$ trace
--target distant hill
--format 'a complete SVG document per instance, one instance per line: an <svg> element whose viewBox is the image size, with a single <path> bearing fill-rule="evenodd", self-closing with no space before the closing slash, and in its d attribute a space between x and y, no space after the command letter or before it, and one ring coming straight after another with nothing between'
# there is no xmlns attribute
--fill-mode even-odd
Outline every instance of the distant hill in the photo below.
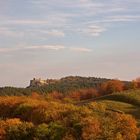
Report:
<svg viewBox="0 0 140 140"><path fill-rule="evenodd" d="M105 139L111 139L118 140L118 138L124 139L128 139L133 140L140 139L140 134L139 130L140 124L140 89L134 89L128 90L124 89L124 91L120 92L114 92L110 94L102 94L96 97L91 97L87 99L81 100L72 100L68 93L78 93L78 90L84 91L84 93L91 88L100 89L100 85L104 82L110 83L112 79L89 77L69 76L56 80L51 79L43 80L39 79L44 84L36 83L32 85L32 83L29 87L25 88L6 87L0 88L0 95L4 95L7 97L1 96L0 99L0 107L1 129L3 130L7 129L9 131L1 131L6 133L6 134L10 139L13 135L15 140L20 138L18 137L25 137L27 133L30 139L36 137L41 139L45 136L52 138L52 131L57 138L62 139L63 135L59 135L62 133L63 134L71 132L77 139L82 137L86 134L85 140L86 140L90 133L95 139L94 133L99 137L96 138ZM51 98L53 93L46 96L41 96L35 93L45 94L53 92L53 91L57 91L65 94L67 98L59 99ZM123 81L127 86L131 82ZM100 128L97 134L95 132L96 128ZM8 124L5 129L2 124ZM17 122L19 122L19 126L17 128ZM16 123L16 127L10 127L15 125ZM9 122L11 123L9 126ZM36 92L33 94L31 93ZM21 95L28 95L24 96ZM21 96L23 97L16 97Z"/></svg>
<svg viewBox="0 0 140 140"><path fill-rule="evenodd" d="M36 92L40 94L45 94L50 93L54 91L60 92L64 94L66 94L72 91L78 90L81 89L90 88L94 88L98 89L102 83L113 79L102 78L92 77L70 76L69 76L59 79L48 79L44 80L40 79L34 79L30 81L30 85L29 86L25 88L7 87L1 87L0 90L0 95L19 95L17 96L24 95L29 95L33 92ZM128 83L127 81L123 81L123 82Z"/></svg>
<svg viewBox="0 0 140 140"><path fill-rule="evenodd" d="M73 76L69 76L57 80L55 79L48 79L44 80L38 79L42 81L41 82L37 81L38 83L35 85L34 83L32 86L31 81L29 86L25 88L7 87L1 87L0 90L0 95L18 95L16 96L25 95L29 95L33 92L37 92L41 94L46 94L51 92L56 91L66 94L71 91L72 91L84 88L98 88L101 84L102 83L111 79L103 78L89 77ZM44 84L44 82L47 82L47 84ZM32 81L35 79L31 80ZM40 83L42 82L43 84Z"/></svg>
<svg viewBox="0 0 140 140"><path fill-rule="evenodd" d="M67 92L83 88L91 88L89 87L97 88L104 82L112 79L103 78L89 77L73 76L67 76L69 77L65 77L58 80L54 79L55 80L51 79L47 79L46 81L48 81L47 84L42 84L42 87L40 83L36 86L35 86L31 84L30 85L30 86L26 88L28 88L32 90L36 90L41 92L45 92L49 93L47 92L57 91L63 93L67 93ZM50 81L52 82L49 82Z"/></svg>
<svg viewBox="0 0 140 140"><path fill-rule="evenodd" d="M106 80L110 80L111 79L103 78L89 77L73 76L69 76L67 77L62 78L60 79L50 79L42 80L40 77L39 79L33 78L33 80L30 80L30 84L29 87L38 87L51 85L56 84L65 84L63 83L68 84L73 84L71 85L75 84L78 85L76 84L80 85L79 84L83 86L97 86L103 82L108 81Z"/></svg>

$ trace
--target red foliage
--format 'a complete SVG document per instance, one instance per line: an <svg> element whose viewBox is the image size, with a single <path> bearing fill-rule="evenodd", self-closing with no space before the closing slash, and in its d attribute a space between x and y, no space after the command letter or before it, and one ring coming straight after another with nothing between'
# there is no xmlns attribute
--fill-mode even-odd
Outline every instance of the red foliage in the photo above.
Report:
<svg viewBox="0 0 140 140"><path fill-rule="evenodd" d="M86 117L88 118L84 118L82 121L83 126L84 126L82 130L82 136L83 140L94 140L98 139L99 135L100 135L102 130L101 129L101 125L98 119L91 117Z"/></svg>
<svg viewBox="0 0 140 140"><path fill-rule="evenodd" d="M50 97L54 99L58 99L60 100L65 97L64 96L62 93L55 91L51 93L50 93L49 97Z"/></svg>
<svg viewBox="0 0 140 140"><path fill-rule="evenodd" d="M99 96L99 95L97 90L93 88L88 88L90 89L81 89L73 92L69 94L69 98L71 98L77 100L83 100L88 99Z"/></svg>
<svg viewBox="0 0 140 140"><path fill-rule="evenodd" d="M42 96L36 92L32 92L31 97L31 98L36 99L40 99L44 97Z"/></svg>
<svg viewBox="0 0 140 140"><path fill-rule="evenodd" d="M137 77L135 81L137 84L137 88L140 88L140 77L139 77L138 78Z"/></svg>
<svg viewBox="0 0 140 140"><path fill-rule="evenodd" d="M102 84L100 89L102 94L110 94L114 92L119 92L124 90L124 83L119 80L111 80L106 82L105 82Z"/></svg>

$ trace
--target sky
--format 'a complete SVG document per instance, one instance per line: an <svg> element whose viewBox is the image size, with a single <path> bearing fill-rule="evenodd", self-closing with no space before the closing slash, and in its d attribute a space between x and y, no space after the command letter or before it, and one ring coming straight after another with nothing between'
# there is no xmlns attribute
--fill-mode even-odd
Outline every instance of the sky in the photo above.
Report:
<svg viewBox="0 0 140 140"><path fill-rule="evenodd" d="M71 75L112 78L117 78L123 80L131 80L140 76L140 4L140 0L0 0L0 86L10 86L25 87L29 85L29 82L33 77L45 79L50 78L59 78Z"/></svg>

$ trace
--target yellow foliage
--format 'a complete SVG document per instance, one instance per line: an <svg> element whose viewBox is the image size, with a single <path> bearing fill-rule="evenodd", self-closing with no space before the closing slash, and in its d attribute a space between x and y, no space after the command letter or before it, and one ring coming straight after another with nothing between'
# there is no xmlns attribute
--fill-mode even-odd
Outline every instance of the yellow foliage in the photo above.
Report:
<svg viewBox="0 0 140 140"><path fill-rule="evenodd" d="M7 130L13 126L23 126L21 127L16 127L16 130L21 128L25 130L25 136L29 134L28 129L35 129L29 133L34 136L35 131L38 125L45 124L47 125L47 130L43 131L44 130L38 131L41 133L40 136L50 138L54 137L56 138L60 138L63 140L75 140L78 138L85 140L107 139L114 140L136 140L138 132L137 124L134 118L130 115L108 112L105 110L105 106L96 102L92 103L87 106L78 106L68 103L69 104L53 101L47 101L43 99L39 98L25 97L0 97L0 117L6 120L0 120L0 140L5 140L5 136L9 134ZM18 134L23 134L20 130ZM32 122L27 124L23 122ZM14 132L14 128L13 130L12 132Z"/></svg>

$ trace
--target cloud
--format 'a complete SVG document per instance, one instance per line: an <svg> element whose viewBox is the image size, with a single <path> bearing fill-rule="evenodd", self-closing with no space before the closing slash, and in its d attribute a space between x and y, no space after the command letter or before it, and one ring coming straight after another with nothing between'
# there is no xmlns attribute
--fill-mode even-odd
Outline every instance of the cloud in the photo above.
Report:
<svg viewBox="0 0 140 140"><path fill-rule="evenodd" d="M47 17L49 23L50 22L54 24L57 23L56 25L60 23L58 22L52 22L53 20L57 21L59 20L64 22L65 20L65 23L70 20L70 21L77 17L78 18L83 18L90 17L94 18L94 16L98 16L105 13L106 14L112 14L116 12L121 12L126 10L126 6L119 3L120 2L115 2L109 1L109 2L88 0L74 0L69 1L63 0L58 1L56 0L47 0L49 1L42 0L38 1L32 0L31 2L36 8L41 10L42 11L46 10L47 12L48 13ZM49 9L47 10L45 9ZM42 10L43 9L45 10ZM68 10L65 10L66 9Z"/></svg>
<svg viewBox="0 0 140 140"><path fill-rule="evenodd" d="M49 36L63 37L65 36L65 33L62 31L54 29L53 29L49 31L47 31L41 30L40 32L48 35Z"/></svg>
<svg viewBox="0 0 140 140"><path fill-rule="evenodd" d="M112 14L118 12L118 13L127 10L126 5L122 4L122 1L121 3L119 2L110 1L108 2L101 1L85 0L75 0L74 2L72 1L66 1L66 2L62 0L61 2L63 6L78 12L74 13L78 15L76 16L84 17L82 16L87 17L96 16L102 14Z"/></svg>
<svg viewBox="0 0 140 140"><path fill-rule="evenodd" d="M18 37L23 35L22 32L18 32L18 35L17 32L13 30L6 27L0 27L0 35L4 36L8 36L13 37L18 36Z"/></svg>
<svg viewBox="0 0 140 140"><path fill-rule="evenodd" d="M24 49L41 49L39 50L43 49L52 50L58 51L59 50L65 49L65 46L61 45L42 45L40 46L34 46L24 47Z"/></svg>
<svg viewBox="0 0 140 140"><path fill-rule="evenodd" d="M113 16L108 17L107 21L108 19L108 22L121 22L134 21L140 20L140 15L117 15Z"/></svg>
<svg viewBox="0 0 140 140"><path fill-rule="evenodd" d="M61 30L54 29L38 28L39 29L33 28L20 29L9 27L0 27L0 36L5 36L10 37L19 38L23 39L25 37L26 39L27 35L29 39L29 37L32 38L36 37L41 38L45 38L45 39L49 37L49 38L52 37L64 37L65 35L65 33Z"/></svg>
<svg viewBox="0 0 140 140"><path fill-rule="evenodd" d="M79 31L88 35L95 37L99 36L102 32L106 31L106 29L100 26L92 25L84 29L80 29Z"/></svg>
<svg viewBox="0 0 140 140"><path fill-rule="evenodd" d="M125 3L120 0L116 1L110 0L108 2L101 0L102 1L84 0L73 0L69 1L63 0L58 1L58 0L31 0L28 2L22 2L26 4L28 3L28 5L31 9L31 13L29 13L29 18L26 14L27 14L25 10L25 14L25 18L24 15L20 21L19 18L14 17L16 18L7 17L2 20L1 21L0 25L5 25L11 27L15 26L14 27L23 31L20 32L18 31L14 34L15 31L5 31L5 34L9 34L11 37L13 33L13 36L19 33L21 37L25 34L30 37L32 38L36 37L40 38L47 35L51 37L64 37L66 33L66 32L70 32L74 33L76 32L75 28L78 27L81 32L85 33L92 36L98 36L107 29L103 28L104 24L110 23L114 24L116 22L127 22L139 20L139 16L131 15L121 15L123 14L127 14L131 12L134 8L134 5L140 1L136 0L133 0L133 2L128 1L130 0L125 0ZM34 11L38 13L34 19L31 15ZM96 23L100 25L101 26L93 26L93 27L90 25L95 25ZM83 27L83 24L87 26ZM46 28L46 30L44 29L42 28ZM30 30L29 32L27 31Z"/></svg>
<svg viewBox="0 0 140 140"><path fill-rule="evenodd" d="M114 24L116 22L122 23L127 22L131 22L140 21L140 15L115 15L111 16L106 16L101 18L101 19L90 21L84 23L82 28L80 29L78 29L78 31L85 34L85 35L89 35L94 37L98 37L99 36L104 32L108 30L110 26Z"/></svg>
<svg viewBox="0 0 140 140"><path fill-rule="evenodd" d="M107 16L100 18L102 19L93 20L92 22L92 20L85 23L86 26L94 24L92 25L96 24L94 25L99 24L101 26L113 24L116 22L121 22L119 23L127 22L131 22L140 21L140 15L116 15L112 16ZM106 31L105 27L104 29L102 27L103 31L105 28Z"/></svg>
<svg viewBox="0 0 140 140"><path fill-rule="evenodd" d="M92 52L92 50L85 47L68 47L61 45L36 45L32 46L19 47L5 48L0 48L0 53L5 53L12 52L23 51L21 52L28 51L34 51L32 50L37 51L42 51L49 50L56 51L65 50L69 51L70 49L70 51L81 52Z"/></svg>
<svg viewBox="0 0 140 140"><path fill-rule="evenodd" d="M15 48L0 48L0 53L5 53L15 51L19 50L21 49Z"/></svg>
<svg viewBox="0 0 140 140"><path fill-rule="evenodd" d="M5 48L0 48L0 53L4 53L16 51L32 50L53 50L57 51L60 50L65 49L65 46L61 45L41 45L39 46L34 46L20 47Z"/></svg>
<svg viewBox="0 0 140 140"><path fill-rule="evenodd" d="M46 24L49 22L46 20L35 20L31 19L33 20L23 19L25 20L5 20L0 23L5 24L14 24L25 25L29 25L42 24Z"/></svg>
<svg viewBox="0 0 140 140"><path fill-rule="evenodd" d="M42 49L55 50L56 51L65 49L66 50L74 51L79 52L92 52L92 50L84 47L66 47L62 45L44 45L40 46L35 46L25 47L25 49L37 49L41 50Z"/></svg>
<svg viewBox="0 0 140 140"><path fill-rule="evenodd" d="M75 48L77 47L70 48L71 51L82 52L92 52L92 50L87 48L79 47Z"/></svg>

